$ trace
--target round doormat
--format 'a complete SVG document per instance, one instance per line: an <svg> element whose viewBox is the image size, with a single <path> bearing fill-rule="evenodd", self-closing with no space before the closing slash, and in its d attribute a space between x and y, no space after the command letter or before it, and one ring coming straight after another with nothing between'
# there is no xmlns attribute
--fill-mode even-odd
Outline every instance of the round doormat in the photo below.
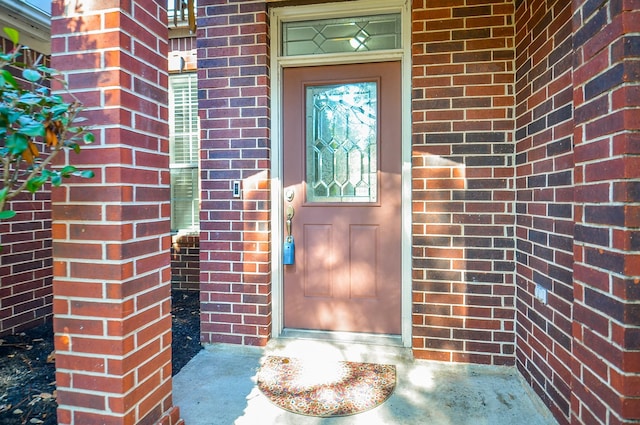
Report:
<svg viewBox="0 0 640 425"><path fill-rule="evenodd" d="M396 366L350 362L330 362L304 361L299 359L284 357L268 356L262 365L257 376L258 387L274 404L284 409L298 414L321 417L343 416L356 414L371 409L384 402L394 390L396 381Z"/></svg>

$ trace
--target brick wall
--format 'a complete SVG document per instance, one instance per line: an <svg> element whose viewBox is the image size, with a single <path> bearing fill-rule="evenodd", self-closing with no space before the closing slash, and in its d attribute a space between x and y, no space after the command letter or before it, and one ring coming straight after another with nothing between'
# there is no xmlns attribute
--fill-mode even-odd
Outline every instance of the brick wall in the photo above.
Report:
<svg viewBox="0 0 640 425"><path fill-rule="evenodd" d="M634 2L535 0L414 0L412 4L413 240L413 345L415 357L451 361L515 365L561 423L633 423L640 421L640 291L639 209L638 94L638 9ZM268 206L268 48L266 16L263 3L221 0L214 6L201 6L198 53L203 133L203 205L202 222L203 342L264 343L269 332L270 314ZM243 200L232 199L230 182L242 179L245 191ZM546 303L534 297L536 286L546 291Z"/></svg>
<svg viewBox="0 0 640 425"><path fill-rule="evenodd" d="M640 50L640 9L637 1L588 1L578 0L573 2L573 47L575 51L573 64L575 116L575 190L574 303L571 423L590 424L640 423L640 243Z"/></svg>
<svg viewBox="0 0 640 425"><path fill-rule="evenodd" d="M249 345L264 345L271 332L271 297L269 172L270 168L269 109L269 64L268 16L265 1L218 0L212 5L198 5L198 50L199 102L202 133L201 150L201 164L202 186L200 249L201 271L201 338L204 343L220 342L241 343ZM232 180L242 181L242 198L232 198Z"/></svg>
<svg viewBox="0 0 640 425"><path fill-rule="evenodd" d="M413 158L413 344L415 356L421 358L491 364L514 364L514 296L513 271L514 191L513 158L514 6L511 0L474 1L472 6L466 6L464 1L439 1L413 0L413 78L412 82Z"/></svg>
<svg viewBox="0 0 640 425"><path fill-rule="evenodd" d="M96 177L90 181L71 182L53 194L54 316L58 418L59 424L179 424L179 410L171 405L171 313L169 255L170 243L167 102L167 31L166 2L158 0L140 3L123 1L116 8L109 2L82 2L71 8L60 0L53 3L52 38L53 66L65 71L69 87L88 108L85 114L94 128L97 143L84 149L74 161L83 168L94 169Z"/></svg>
<svg viewBox="0 0 640 425"><path fill-rule="evenodd" d="M526 380L560 421L565 423L570 415L572 339L573 267L573 127L572 50L571 3L563 0L521 0L516 10L516 53L516 125L517 223L516 227L517 249L516 257L517 311L517 366ZM536 284L548 292L546 304L534 297Z"/></svg>
<svg viewBox="0 0 640 425"><path fill-rule="evenodd" d="M183 234L172 235L171 254L171 281L173 289L186 290L199 290L200 274L200 261L199 256L200 252L199 245L199 235Z"/></svg>
<svg viewBox="0 0 640 425"><path fill-rule="evenodd" d="M51 197L50 188L46 186L35 194L23 193L9 204L10 208L18 213L13 219L0 221L0 295L0 336L17 332L43 323L50 318L52 311L52 262L51 239ZM7 52L13 50L14 45L8 40L0 37L0 51ZM38 57L39 53L31 51L24 51L22 59L27 62ZM49 65L48 58L44 57L44 64ZM9 69L18 77L20 72Z"/></svg>

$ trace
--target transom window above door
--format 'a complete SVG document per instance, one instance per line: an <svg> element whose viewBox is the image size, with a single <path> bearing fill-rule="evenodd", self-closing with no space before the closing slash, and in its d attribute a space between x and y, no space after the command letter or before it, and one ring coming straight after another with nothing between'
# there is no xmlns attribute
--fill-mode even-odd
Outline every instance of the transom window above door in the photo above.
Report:
<svg viewBox="0 0 640 425"><path fill-rule="evenodd" d="M317 20L293 22L284 22L282 26L282 50L283 56L289 56L372 51L395 49L401 48L401 14L386 14L382 15Z"/></svg>

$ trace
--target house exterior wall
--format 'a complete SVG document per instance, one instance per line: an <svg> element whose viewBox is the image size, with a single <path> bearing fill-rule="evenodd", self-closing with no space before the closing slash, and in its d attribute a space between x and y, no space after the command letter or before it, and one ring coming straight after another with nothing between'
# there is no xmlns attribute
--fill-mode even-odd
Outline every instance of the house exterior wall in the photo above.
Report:
<svg viewBox="0 0 640 425"><path fill-rule="evenodd" d="M572 343L573 292L574 181L573 174L573 95L572 72L573 54L572 43L571 3L563 1L531 0L518 2L516 10L516 161L516 280L517 300L516 355L518 368L526 380L547 405L557 418L567 419L570 415ZM548 292L546 305L534 296L536 284Z"/></svg>
<svg viewBox="0 0 640 425"><path fill-rule="evenodd" d="M638 218L637 86L637 38L626 34L637 31L638 9L634 2L535 0L438 1L416 0L411 2L412 24L412 345L415 357L448 361L514 365L560 423L620 423L639 419L638 336ZM200 3L198 43L201 112L203 121L201 269L203 342L265 343L271 332L271 279L268 250L274 236L269 232L269 92L267 3L278 2L221 0ZM245 182L244 200L233 200L230 182L236 178ZM546 291L546 303L536 297L536 287Z"/></svg>
<svg viewBox="0 0 640 425"><path fill-rule="evenodd" d="M270 163L269 59L268 18L266 2L221 0L213 2L199 2L197 40L198 53L199 99L201 126L201 227L200 238L201 340L205 343L224 342L251 345L265 345L271 333L270 183L269 178ZM235 179L242 182L242 198L233 198L232 183Z"/></svg>
<svg viewBox="0 0 640 425"><path fill-rule="evenodd" d="M18 213L13 219L0 221L0 336L17 332L44 323L52 314L52 278L53 268L51 242L51 191L47 185L35 194L23 193L9 203L9 207ZM0 51L10 52L14 47L10 41L0 37ZM26 51L22 53L34 60L41 54L33 51ZM48 66L48 57L43 59Z"/></svg>
<svg viewBox="0 0 640 425"><path fill-rule="evenodd" d="M575 117L574 144L575 216L576 226L574 241L574 296L571 419L572 423L600 423L615 424L640 422L640 243L640 57L640 8L637 1L595 1L575 0L573 4L573 77Z"/></svg>
<svg viewBox="0 0 640 425"><path fill-rule="evenodd" d="M171 251L171 283L173 289L182 290L199 290L200 276L200 262L199 235L188 235L176 234L172 236Z"/></svg>
<svg viewBox="0 0 640 425"><path fill-rule="evenodd" d="M616 424L640 422L640 158L640 88L640 9L635 1L487 0L413 0L412 5L412 274L412 344L416 358L515 366L561 424ZM179 412L171 406L168 349L168 260L166 141L162 101L149 102L149 87L163 87L163 72L153 82L124 78L152 62L160 70L167 51L165 28L143 10L125 1L118 17L98 10L82 10L83 23L62 20L55 29L54 50L61 57L53 66L69 67L71 87L93 111L92 117L101 127L97 146L83 153L83 167L104 167L104 157L117 158L97 175L114 185L69 185L55 194L53 239L56 246L56 339L61 423L87 423L97 407L107 407L114 421L179 423ZM270 91L268 2L264 0L204 0L199 2L197 48L202 141L201 157L202 197L199 274L202 304L202 341L264 345L272 333L272 270L270 218ZM47 267L47 244L18 242L21 235L46 239L48 216L35 210L49 207L46 196L21 209L25 221L0 224L3 245L9 239L10 251L2 255L0 293L24 306L24 312L0 303L0 320L40 318L40 284L26 283L26 295L13 296L18 277L39 280L46 272L25 273L26 264ZM129 130L111 127L101 114L107 105L122 122L148 108L159 107L154 125L143 130L145 142L158 143L157 155L144 146L118 146L114 151L105 142L131 139ZM90 36L92 23L105 23L104 32L114 31L116 21L145 42L132 44L145 52L145 64L132 64L128 35L113 44ZM121 57L123 73L98 73L94 55L84 55L82 62L65 61L63 56L85 51L88 42L104 43L95 49L106 61ZM100 105L95 75L116 77L123 103ZM140 385L141 391L106 395L108 385ZM152 380L132 383L131 370L149 372ZM242 181L242 198L233 198L231 181ZM126 207L136 201L148 206L136 216ZM96 343L106 328L113 343L106 347ZM189 51L191 41L179 41L170 50ZM535 297L535 285L547 291L546 303ZM42 218L43 228L24 227L28 221ZM101 211L94 201L98 195L110 200ZM193 258L197 252L175 248L173 252ZM145 164L140 171L127 161L135 157ZM104 247L107 264L95 266ZM91 277L84 272L87 261L93 265ZM145 277L132 278L131 265ZM108 300L102 300L101 284L108 290ZM148 53L155 39L157 53Z"/></svg>
<svg viewBox="0 0 640 425"><path fill-rule="evenodd" d="M513 160L514 6L512 1L477 1L467 7L463 1L439 2L425 0L412 2L413 34L412 38L413 66L412 92L413 150L413 217L413 349L416 357L438 360L510 365L514 363L514 317L515 289L513 284L514 180Z"/></svg>

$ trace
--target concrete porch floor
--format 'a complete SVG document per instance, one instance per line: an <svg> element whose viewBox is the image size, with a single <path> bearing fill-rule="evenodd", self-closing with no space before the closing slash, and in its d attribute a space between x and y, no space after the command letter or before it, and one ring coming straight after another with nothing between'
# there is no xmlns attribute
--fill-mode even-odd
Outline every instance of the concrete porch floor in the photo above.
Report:
<svg viewBox="0 0 640 425"><path fill-rule="evenodd" d="M265 348L220 344L208 346L192 359L173 379L173 399L187 425L259 425L280 424L303 425L328 424L345 425L364 424L495 425L505 424L548 425L557 423L543 404L525 384L514 368L433 362L412 359L410 350L385 346L285 338L271 341ZM271 403L256 386L256 375L262 358L269 355L279 355L293 357L395 364L397 371L397 382L395 391L385 403L371 410L357 415L333 418L322 418L303 416L285 411Z"/></svg>

